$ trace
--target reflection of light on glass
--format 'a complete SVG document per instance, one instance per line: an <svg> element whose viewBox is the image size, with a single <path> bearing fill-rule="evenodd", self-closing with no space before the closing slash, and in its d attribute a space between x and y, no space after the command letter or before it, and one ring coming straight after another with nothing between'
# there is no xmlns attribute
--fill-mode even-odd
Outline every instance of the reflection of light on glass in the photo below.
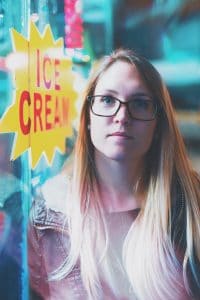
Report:
<svg viewBox="0 0 200 300"><path fill-rule="evenodd" d="M1 211L0 212L0 254L1 252L4 248L7 242L8 237L10 232L11 221L9 215L5 214L5 212Z"/></svg>
<svg viewBox="0 0 200 300"><path fill-rule="evenodd" d="M90 56L88 55L83 55L82 60L84 62L89 62L90 60Z"/></svg>
<svg viewBox="0 0 200 300"><path fill-rule="evenodd" d="M56 0L52 0L51 2L52 8L52 14L56 14L58 10L58 5Z"/></svg>
<svg viewBox="0 0 200 300"><path fill-rule="evenodd" d="M0 19L3 19L5 14L3 9L0 9Z"/></svg>
<svg viewBox="0 0 200 300"><path fill-rule="evenodd" d="M38 13L33 13L30 18L31 18L31 21L35 23L39 20L39 16Z"/></svg>
<svg viewBox="0 0 200 300"><path fill-rule="evenodd" d="M73 57L75 54L75 49L71 48L66 48L65 50L66 54L70 57Z"/></svg>
<svg viewBox="0 0 200 300"><path fill-rule="evenodd" d="M28 64L28 56L24 53L20 52L22 53L10 53L6 58L5 64L7 69L13 71L19 69L21 69L27 66Z"/></svg>
<svg viewBox="0 0 200 300"><path fill-rule="evenodd" d="M76 103L77 117L73 122L73 126L76 130L78 128L78 124L81 110L83 102L83 93L85 89L87 80L82 76L78 73L75 73L74 88L77 93L78 93L78 98L77 96Z"/></svg>
<svg viewBox="0 0 200 300"><path fill-rule="evenodd" d="M47 53L49 57L53 59L54 58L59 58L60 60L63 59L67 59L66 55L65 57L63 50L62 52L60 48L51 48L49 47L46 52L46 55Z"/></svg>
<svg viewBox="0 0 200 300"><path fill-rule="evenodd" d="M6 70L5 58L4 57L0 57L0 70Z"/></svg>
<svg viewBox="0 0 200 300"><path fill-rule="evenodd" d="M85 63L90 62L91 58L88 54L84 54L81 49L79 52L79 49L69 48L65 48L65 51L66 55L70 57L75 61L81 62Z"/></svg>
<svg viewBox="0 0 200 300"><path fill-rule="evenodd" d="M76 13L81 14L82 12L82 2L79 0L77 0L75 4L75 9Z"/></svg>

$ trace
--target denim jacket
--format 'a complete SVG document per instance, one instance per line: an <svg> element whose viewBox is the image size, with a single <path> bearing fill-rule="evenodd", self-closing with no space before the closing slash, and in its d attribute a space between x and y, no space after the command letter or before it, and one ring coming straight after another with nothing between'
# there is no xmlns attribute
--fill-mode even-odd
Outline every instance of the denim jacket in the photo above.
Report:
<svg viewBox="0 0 200 300"><path fill-rule="evenodd" d="M69 245L69 241L68 230L66 220L66 216L59 207L59 201L64 203L63 198L66 187L66 181L64 177L58 174L56 181L49 180L49 181L40 192L39 196L34 200L31 212L30 222L28 236L28 252L29 268L30 288L43 299L48 300L86 300L87 298L85 290L81 279L80 266L77 264L68 276L60 280L48 281L48 275L62 265L67 256ZM55 203L50 209L51 204L51 198ZM57 203L55 202L59 199Z"/></svg>

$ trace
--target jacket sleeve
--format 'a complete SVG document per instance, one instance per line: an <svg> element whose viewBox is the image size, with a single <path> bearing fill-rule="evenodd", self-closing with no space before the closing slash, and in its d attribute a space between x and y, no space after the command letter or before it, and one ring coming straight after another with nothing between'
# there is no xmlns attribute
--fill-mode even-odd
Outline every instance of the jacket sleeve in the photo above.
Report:
<svg viewBox="0 0 200 300"><path fill-rule="evenodd" d="M50 285L48 279L48 275L59 266L60 261L58 262L59 258L65 260L67 253L66 245L63 246L63 242L61 240L61 236L56 229L61 228L67 219L61 211L66 209L65 206L66 198L65 198L67 186L66 187L67 181L66 177L60 174L46 181L44 185L40 187L37 191L35 199L33 201L30 213L28 229L28 256L29 276L30 290L31 290L40 295L45 299L48 299L50 292ZM54 259L51 257L54 256Z"/></svg>
<svg viewBox="0 0 200 300"><path fill-rule="evenodd" d="M57 270L66 262L69 252L70 244L70 240L67 221L68 217L66 212L68 208L66 196L67 186L67 181L63 176L59 176L51 179L38 191L37 196L33 203L30 214L30 220L28 230L28 252L29 274L31 291L41 296L42 299L49 300L65 300L86 299L85 294L85 290L82 282L79 262L78 261L71 272L65 276L54 280L49 280L49 275L50 275Z"/></svg>
<svg viewBox="0 0 200 300"><path fill-rule="evenodd" d="M42 247L42 236L40 231L36 228L32 219L31 217L30 220L28 228L28 257L29 277L30 295L30 299L48 299L49 295L49 290L47 274L44 259ZM38 295L37 297L35 296Z"/></svg>

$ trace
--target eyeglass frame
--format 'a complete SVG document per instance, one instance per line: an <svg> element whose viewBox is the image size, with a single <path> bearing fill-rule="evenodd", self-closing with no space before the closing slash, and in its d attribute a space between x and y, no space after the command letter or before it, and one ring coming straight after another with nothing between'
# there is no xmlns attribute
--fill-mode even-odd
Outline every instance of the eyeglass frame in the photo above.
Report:
<svg viewBox="0 0 200 300"><path fill-rule="evenodd" d="M129 115L131 119L141 121L153 121L158 113L159 109L159 107L155 101L151 99L152 100L147 100L152 102L155 108L155 110L153 118L147 120L143 119L139 119L134 117L132 117L131 112L130 114L128 103L133 100L130 100L126 102L121 101L121 100L114 96L110 95L89 95L88 97L87 95L87 100L90 104L90 107L93 114L97 116L106 117L111 117L115 116L118 112L121 106L121 105L125 105L127 109ZM120 104L118 108L114 114L106 116L105 115L97 114L93 111L92 106L92 99L96 97L102 97L105 96L109 96L113 98L119 102Z"/></svg>

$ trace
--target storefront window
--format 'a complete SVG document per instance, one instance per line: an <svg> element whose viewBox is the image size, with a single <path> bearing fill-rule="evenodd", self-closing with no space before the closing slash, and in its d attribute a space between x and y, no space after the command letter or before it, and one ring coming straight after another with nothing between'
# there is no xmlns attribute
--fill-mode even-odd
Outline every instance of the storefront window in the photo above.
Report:
<svg viewBox="0 0 200 300"><path fill-rule="evenodd" d="M69 101L67 92L73 95L73 102L78 94L72 86L75 75L80 68L78 63L74 75L65 72L69 65L64 61L72 61L65 53L65 26L64 1L50 0L31 1L27 0L18 1L14 5L11 0L6 1L0 0L0 40L1 44L0 55L0 176L0 287L0 298L10 300L29 300L29 278L27 262L27 229L29 214L33 196L38 187L42 185L48 178L58 173L63 166L65 160L72 150L76 134L75 129L67 127L68 133L65 139L58 136L59 144L54 143L51 149L48 145L48 138L39 139L44 148L36 145L32 149L30 141L34 134L31 128L51 129L54 125L58 127L69 121L68 116L57 111L55 117L51 116L51 102L55 101L57 109L62 109L58 102L63 102L63 110L68 108ZM66 80L66 91L62 91L62 84L59 80ZM46 110L48 117L42 115L43 104L46 103ZM33 53L37 53L37 63L33 64ZM37 100L32 112L36 115L31 117L32 102ZM34 155L38 147L42 150ZM62 141L62 151L58 150ZM63 38L63 43L58 41L59 38ZM73 80L64 76L73 76ZM37 72L37 80L33 77ZM39 42L35 41L36 35ZM52 139L56 139L56 135Z"/></svg>
<svg viewBox="0 0 200 300"><path fill-rule="evenodd" d="M59 116L55 115L53 125L49 104L54 96L58 98L62 93L58 78L64 71L61 52L57 53L54 48L59 38L63 38L63 45L56 48L63 47L63 55L69 59L74 76L67 88L76 103L73 110L79 111L81 94L89 74L91 63L103 55L110 53L114 48L123 47L132 48L148 58L158 69L164 78L169 88L177 114L177 119L196 170L200 171L200 121L199 117L200 107L200 71L200 41L199 37L200 27L200 8L199 1L186 1L158 0L154 1L84 0L71 1L67 0L20 0L15 3L11 0L0 0L0 156L0 294L2 299L13 300L29 300L29 291L27 259L27 227L30 209L35 193L49 178L58 174L63 168L74 147L77 133L75 116L70 122L70 128L62 143L62 152L58 149L60 145L54 144L51 149L46 146L51 145L52 137L41 138L34 149L40 149L34 161L34 152L27 138L27 145L24 144L23 136L33 138L29 125L36 128L49 130L61 123ZM16 100L22 90L21 82L23 82L26 95L20 112L14 111L5 122L5 116ZM31 107L31 98L34 93L37 104L34 108L35 116L28 114L24 117L23 113ZM25 131L20 135L17 125L21 120ZM49 30L51 42L45 42L45 30ZM33 65L30 56L31 51L36 51L36 59ZM45 104L46 118L42 119L43 101ZM32 28L34 37L31 41L30 28ZM39 92L43 84L45 91ZM32 78L33 72L38 77ZM24 65L24 72L15 70L21 70ZM47 52L45 47L50 47ZM38 39L34 43L36 35ZM68 102L63 101L64 105Z"/></svg>

